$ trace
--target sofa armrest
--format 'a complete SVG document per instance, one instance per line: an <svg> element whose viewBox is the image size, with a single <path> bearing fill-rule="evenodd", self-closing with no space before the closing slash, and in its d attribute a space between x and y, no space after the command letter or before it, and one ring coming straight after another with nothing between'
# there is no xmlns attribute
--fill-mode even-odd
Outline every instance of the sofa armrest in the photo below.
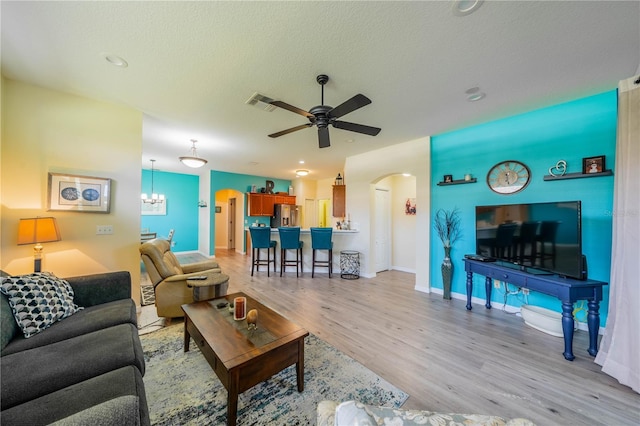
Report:
<svg viewBox="0 0 640 426"><path fill-rule="evenodd" d="M132 298L131 287L131 274L127 271L119 271L117 272L112 272L65 278L70 284L74 291L74 301L78 306L87 307L101 304L117 300Z"/></svg>

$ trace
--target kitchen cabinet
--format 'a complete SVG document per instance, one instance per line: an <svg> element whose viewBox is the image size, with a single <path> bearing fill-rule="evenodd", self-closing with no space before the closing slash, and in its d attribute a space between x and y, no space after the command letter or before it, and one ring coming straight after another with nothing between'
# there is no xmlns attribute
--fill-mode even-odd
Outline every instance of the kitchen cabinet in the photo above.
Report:
<svg viewBox="0 0 640 426"><path fill-rule="evenodd" d="M337 217L344 218L346 215L346 185L333 185L333 198L332 202L333 206L333 217Z"/></svg>
<svg viewBox="0 0 640 426"><path fill-rule="evenodd" d="M273 216L274 210L275 197L273 194L253 193L248 193L248 216Z"/></svg>
<svg viewBox="0 0 640 426"><path fill-rule="evenodd" d="M277 194L275 196L275 204L279 204L296 205L296 197L294 196Z"/></svg>

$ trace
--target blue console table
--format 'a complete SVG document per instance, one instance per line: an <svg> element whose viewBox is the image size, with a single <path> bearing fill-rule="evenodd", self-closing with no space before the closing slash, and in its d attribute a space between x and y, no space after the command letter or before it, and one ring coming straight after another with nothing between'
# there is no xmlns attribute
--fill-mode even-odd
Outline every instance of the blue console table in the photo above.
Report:
<svg viewBox="0 0 640 426"><path fill-rule="evenodd" d="M599 322L599 303L602 299L603 286L608 284L604 282L591 280L578 280L551 274L536 274L504 265L499 262L485 262L469 259L464 259L467 276L466 284L467 300L466 309L472 310L471 302L473 286L473 273L485 276L486 308L491 310L491 295L493 278L520 287L550 295L559 299L562 303L562 325L564 340L564 350L563 354L566 360L572 361L575 357L573 353L572 346L574 328L573 305L577 300L588 300L588 312L587 319L589 335L589 354L594 357L597 353Z"/></svg>

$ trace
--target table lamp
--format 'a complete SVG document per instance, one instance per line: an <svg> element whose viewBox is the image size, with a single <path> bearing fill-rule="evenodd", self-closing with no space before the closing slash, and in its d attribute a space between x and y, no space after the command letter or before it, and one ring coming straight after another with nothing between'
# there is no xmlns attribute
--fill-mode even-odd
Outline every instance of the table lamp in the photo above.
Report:
<svg viewBox="0 0 640 426"><path fill-rule="evenodd" d="M61 238L55 217L37 217L33 218L20 219L18 231L18 245L35 244L34 249L34 272L41 272L41 260L43 247L40 243L60 241Z"/></svg>

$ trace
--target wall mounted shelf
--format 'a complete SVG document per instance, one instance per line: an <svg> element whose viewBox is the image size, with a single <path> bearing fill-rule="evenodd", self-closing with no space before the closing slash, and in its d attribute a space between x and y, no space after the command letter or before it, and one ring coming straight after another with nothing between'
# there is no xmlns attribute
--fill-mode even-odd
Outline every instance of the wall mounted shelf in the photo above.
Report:
<svg viewBox="0 0 640 426"><path fill-rule="evenodd" d="M568 173L564 175L560 176L545 175L543 178L544 181L551 181L567 179L589 178L596 177L612 176L613 174L612 170L606 170L599 173L588 173L586 174L578 172L576 173Z"/></svg>
<svg viewBox="0 0 640 426"><path fill-rule="evenodd" d="M450 182L438 182L437 185L440 186L454 185L463 184L475 183L477 182L477 178L473 178L469 180L462 179L458 180L454 180Z"/></svg>

